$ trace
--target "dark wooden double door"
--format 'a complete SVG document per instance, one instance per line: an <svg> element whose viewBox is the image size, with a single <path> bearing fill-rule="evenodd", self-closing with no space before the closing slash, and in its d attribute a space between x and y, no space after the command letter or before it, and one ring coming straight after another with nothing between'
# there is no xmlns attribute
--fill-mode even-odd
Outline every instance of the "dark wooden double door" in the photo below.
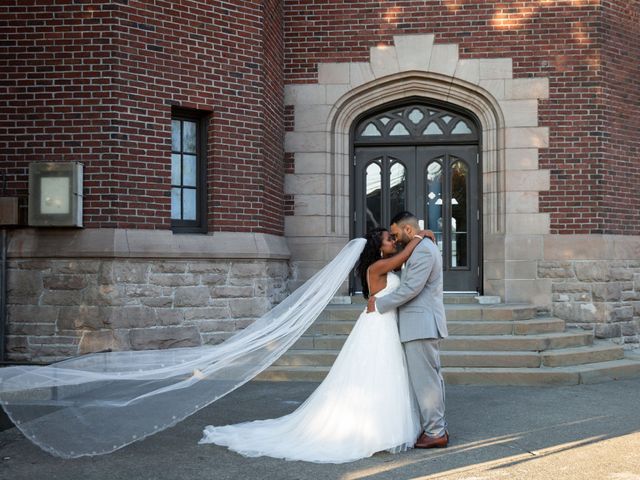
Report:
<svg viewBox="0 0 640 480"><path fill-rule="evenodd" d="M481 285L480 256L480 229L478 157L478 145L402 145L396 146L366 145L354 147L354 236L363 236L367 231L377 227L388 227L395 214L405 210L413 212L425 227L434 232L443 256L444 291L480 291ZM354 291L360 287L355 280Z"/></svg>

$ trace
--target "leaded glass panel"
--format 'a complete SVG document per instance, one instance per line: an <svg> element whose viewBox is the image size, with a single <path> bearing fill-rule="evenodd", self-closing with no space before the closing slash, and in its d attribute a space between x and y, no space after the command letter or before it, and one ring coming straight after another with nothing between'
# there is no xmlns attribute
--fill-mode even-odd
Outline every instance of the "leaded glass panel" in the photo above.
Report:
<svg viewBox="0 0 640 480"><path fill-rule="evenodd" d="M427 194L426 197L426 211L427 223L426 227L434 232L440 249L442 250L443 230L443 202L442 198L443 194L443 165L442 167L443 158L440 158L428 164L426 168L426 182L425 186Z"/></svg>
<svg viewBox="0 0 640 480"><path fill-rule="evenodd" d="M364 136L372 136L376 137L381 136L381 132L378 129L373 123L369 123L364 130L361 135Z"/></svg>
<svg viewBox="0 0 640 480"><path fill-rule="evenodd" d="M451 171L451 244L450 248L451 254L451 267L462 267L467 266L468 226L468 211L467 207L468 201L468 185L469 169L465 162L454 157L455 162L452 164Z"/></svg>
<svg viewBox="0 0 640 480"><path fill-rule="evenodd" d="M189 155L185 154L183 157L183 185L187 186L196 187L196 155Z"/></svg>
<svg viewBox="0 0 640 480"><path fill-rule="evenodd" d="M405 166L398 162L392 164L390 171L390 218L393 218L396 214L406 210L407 178Z"/></svg>
<svg viewBox="0 0 640 480"><path fill-rule="evenodd" d="M464 121L459 121L451 133L454 134L471 134L472 132Z"/></svg>
<svg viewBox="0 0 640 480"><path fill-rule="evenodd" d="M455 113L444 110L429 108L419 104L413 104L399 109L395 108L369 117L362 120L357 129L356 141L377 143L387 140L394 143L415 142L427 143L449 141L477 141L477 128L468 120Z"/></svg>
<svg viewBox="0 0 640 480"><path fill-rule="evenodd" d="M376 163L372 163L366 167L366 231L368 231L381 225L382 213L382 171L380 165Z"/></svg>
<svg viewBox="0 0 640 480"><path fill-rule="evenodd" d="M183 142L182 151L190 153L196 153L196 123L189 121L183 121Z"/></svg>
<svg viewBox="0 0 640 480"><path fill-rule="evenodd" d="M389 134L391 136L407 136L411 134L409 132L402 123L397 123L392 129Z"/></svg>
<svg viewBox="0 0 640 480"><path fill-rule="evenodd" d="M191 188L184 188L182 192L183 196L183 220L196 220L196 190Z"/></svg>
<svg viewBox="0 0 640 480"><path fill-rule="evenodd" d="M172 185L180 185L181 183L182 168L181 165L181 154L172 153L172 162L171 181Z"/></svg>
<svg viewBox="0 0 640 480"><path fill-rule="evenodd" d="M415 124L417 125L424 117L424 115L419 109L415 108L410 112L410 113L408 118Z"/></svg>
<svg viewBox="0 0 640 480"><path fill-rule="evenodd" d="M425 135L441 135L444 133L438 124L434 122L432 122L428 124L423 133Z"/></svg>
<svg viewBox="0 0 640 480"><path fill-rule="evenodd" d="M181 209L182 205L181 204L181 188L171 188L171 219L181 219L182 212Z"/></svg>
<svg viewBox="0 0 640 480"><path fill-rule="evenodd" d="M178 120L172 120L172 151L181 151L181 122Z"/></svg>

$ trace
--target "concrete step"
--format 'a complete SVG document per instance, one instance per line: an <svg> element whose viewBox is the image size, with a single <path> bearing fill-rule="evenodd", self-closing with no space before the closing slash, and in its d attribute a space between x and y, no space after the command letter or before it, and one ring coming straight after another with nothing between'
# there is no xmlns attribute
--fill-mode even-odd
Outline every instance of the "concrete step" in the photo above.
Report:
<svg viewBox="0 0 640 480"><path fill-rule="evenodd" d="M585 384L601 383L606 381L636 378L640 375L640 361L628 358L618 360L566 368L573 368L579 372L580 378L580 383Z"/></svg>
<svg viewBox="0 0 640 480"><path fill-rule="evenodd" d="M541 365L549 367L557 367L575 365L579 365L619 360L624 358L624 350L622 346L616 345L609 343L604 343L583 347L578 347L545 351L540 353L541 357Z"/></svg>
<svg viewBox="0 0 640 480"><path fill-rule="evenodd" d="M340 350L346 341L347 335L307 335L305 334L295 342L291 349L299 349Z"/></svg>
<svg viewBox="0 0 640 480"><path fill-rule="evenodd" d="M311 334L328 335L340 335L338 334L348 335L355 324L355 320L316 320L305 333L305 335Z"/></svg>
<svg viewBox="0 0 640 480"><path fill-rule="evenodd" d="M494 321L487 320L473 321L448 321L447 324L450 335L506 335L510 334L519 335L525 335L547 333L555 333L564 331L565 327L565 323L563 320L554 318L539 318L528 320ZM310 327L306 334L319 334L323 335L340 334L349 334L355 324L355 320L339 319L326 320L324 319L319 319Z"/></svg>
<svg viewBox="0 0 640 480"><path fill-rule="evenodd" d="M443 296L444 304L477 304L479 303L477 299L478 295L477 293L465 293L449 292L445 292ZM364 304L368 301L361 295L351 295L351 303L356 304Z"/></svg>
<svg viewBox="0 0 640 480"><path fill-rule="evenodd" d="M535 368L541 365L541 355L537 352L450 352L442 351L441 356L442 365L446 367L526 367ZM330 367L337 357L339 350L314 350L290 350L273 364L277 366L302 367Z"/></svg>
<svg viewBox="0 0 640 480"><path fill-rule="evenodd" d="M443 367L497 367L504 368L536 368L540 366L541 359L539 352L527 351L509 351L505 352L487 351L441 351L441 360Z"/></svg>
<svg viewBox="0 0 640 480"><path fill-rule="evenodd" d="M571 332L566 332L529 335L495 335L473 336L451 336L443 341L441 349L447 351L540 351L590 345L593 343L593 334L582 332Z"/></svg>
<svg viewBox="0 0 640 480"><path fill-rule="evenodd" d="M292 368L285 366L271 366L254 378L260 381L297 381L320 382L325 378L330 369L328 366L308 366Z"/></svg>
<svg viewBox="0 0 640 480"><path fill-rule="evenodd" d="M342 320L355 321L364 310L366 306L363 304L353 304L349 305L327 305L316 321L331 321Z"/></svg>
<svg viewBox="0 0 640 480"><path fill-rule="evenodd" d="M607 343L603 344L554 350L548 350L540 352L524 351L445 351L441 353L442 365L446 367L481 367L516 368L558 367L596 363L619 360L624 358L624 350L620 346Z"/></svg>
<svg viewBox="0 0 640 480"><path fill-rule="evenodd" d="M476 293L444 293L443 299L445 304L477 304L478 300L475 298L479 295Z"/></svg>
<svg viewBox="0 0 640 480"><path fill-rule="evenodd" d="M527 304L509 304L479 305L449 305L445 306L445 310L447 321L478 321L483 320L498 321L521 320L534 319L537 314L537 307Z"/></svg>
<svg viewBox="0 0 640 480"><path fill-rule="evenodd" d="M591 345L593 341L593 334L579 330L572 330L564 332L557 332L526 335L453 335L443 341L441 349L445 351L541 351ZM293 345L293 349L306 349L337 350L341 349L351 329L351 325L345 325L343 333L335 333L336 324L329 326L325 325L318 328L327 332L326 334L319 334L308 331Z"/></svg>
<svg viewBox="0 0 640 480"><path fill-rule="evenodd" d="M519 335L539 334L548 333L556 333L565 331L566 325L565 321L561 319L553 317L539 317L534 319L528 320L513 321L514 328L512 334Z"/></svg>
<svg viewBox="0 0 640 480"><path fill-rule="evenodd" d="M621 359L584 365L550 368L443 368L443 375L447 384L491 385L523 385L536 386L571 385L602 382L640 376L640 362L628 359Z"/></svg>
<svg viewBox="0 0 640 480"><path fill-rule="evenodd" d="M538 319L507 321L490 321L486 320L478 321L447 321L448 330L450 335L527 335L534 334L563 332L565 329L565 323L563 320L554 318L536 318Z"/></svg>
<svg viewBox="0 0 640 480"><path fill-rule="evenodd" d="M637 378L640 374L640 361L632 359L622 359L583 365L551 368L547 367L539 368L494 368L474 367L470 368L454 367L443 367L443 375L447 384L492 385L524 385L535 386L574 385L584 383L593 383L630 378ZM256 380L283 381L309 381L318 382L323 380L329 371L330 366L304 366L293 368L285 366L272 366L258 376Z"/></svg>
<svg viewBox="0 0 640 480"><path fill-rule="evenodd" d="M293 367L304 366L317 366L330 367L334 362L340 350L324 349L326 350L311 350L307 349L301 350L294 350L292 349L288 351L273 364L277 366L289 366Z"/></svg>
<svg viewBox="0 0 640 480"><path fill-rule="evenodd" d="M445 312L447 321L506 321L535 319L537 315L537 308L531 305L525 304L500 304L492 305L470 304L445 304ZM319 316L317 321L346 320L351 321L356 320L365 307L364 304L354 303L356 304L342 304L328 305Z"/></svg>
<svg viewBox="0 0 640 480"><path fill-rule="evenodd" d="M482 367L519 368L556 367L588 364L624 359L624 351L621 346L607 343L602 344L553 350L547 350L542 352L530 351L442 351L441 358L443 367ZM295 367L304 366L331 366L339 353L339 349L291 349L276 361L274 365Z"/></svg>

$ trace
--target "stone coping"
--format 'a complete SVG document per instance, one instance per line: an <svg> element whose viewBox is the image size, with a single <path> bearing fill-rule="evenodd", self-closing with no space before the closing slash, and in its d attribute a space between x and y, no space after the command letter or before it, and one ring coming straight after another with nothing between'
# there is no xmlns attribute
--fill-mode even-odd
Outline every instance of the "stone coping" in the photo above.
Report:
<svg viewBox="0 0 640 480"><path fill-rule="evenodd" d="M640 260L640 236L600 234L583 235L543 235L544 246L543 261L562 260L566 261L573 260Z"/></svg>
<svg viewBox="0 0 640 480"><path fill-rule="evenodd" d="M236 232L216 232L208 234L175 234L167 230L99 229L36 229L31 228L15 230L10 233L7 256L11 259L26 258L171 258L184 259L188 258L211 259L264 259L287 260L291 257L285 237L268 234Z"/></svg>
<svg viewBox="0 0 640 480"><path fill-rule="evenodd" d="M289 260L290 252L286 238L269 234L234 232L216 232L208 234L175 234L166 230L101 229L14 229L9 235L8 258L72 258L76 257L97 258L207 258L276 259ZM640 259L640 236L608 235L542 235L544 250L542 261L557 260L621 260Z"/></svg>

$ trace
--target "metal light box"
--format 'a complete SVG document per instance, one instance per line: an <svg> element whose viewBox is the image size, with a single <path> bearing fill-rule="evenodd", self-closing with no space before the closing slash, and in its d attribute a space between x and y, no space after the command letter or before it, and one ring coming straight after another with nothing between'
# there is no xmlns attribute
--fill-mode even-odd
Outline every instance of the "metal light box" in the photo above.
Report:
<svg viewBox="0 0 640 480"><path fill-rule="evenodd" d="M28 222L29 226L44 227L82 227L82 199L83 177L83 165L77 162L35 162L29 164L29 189Z"/></svg>

